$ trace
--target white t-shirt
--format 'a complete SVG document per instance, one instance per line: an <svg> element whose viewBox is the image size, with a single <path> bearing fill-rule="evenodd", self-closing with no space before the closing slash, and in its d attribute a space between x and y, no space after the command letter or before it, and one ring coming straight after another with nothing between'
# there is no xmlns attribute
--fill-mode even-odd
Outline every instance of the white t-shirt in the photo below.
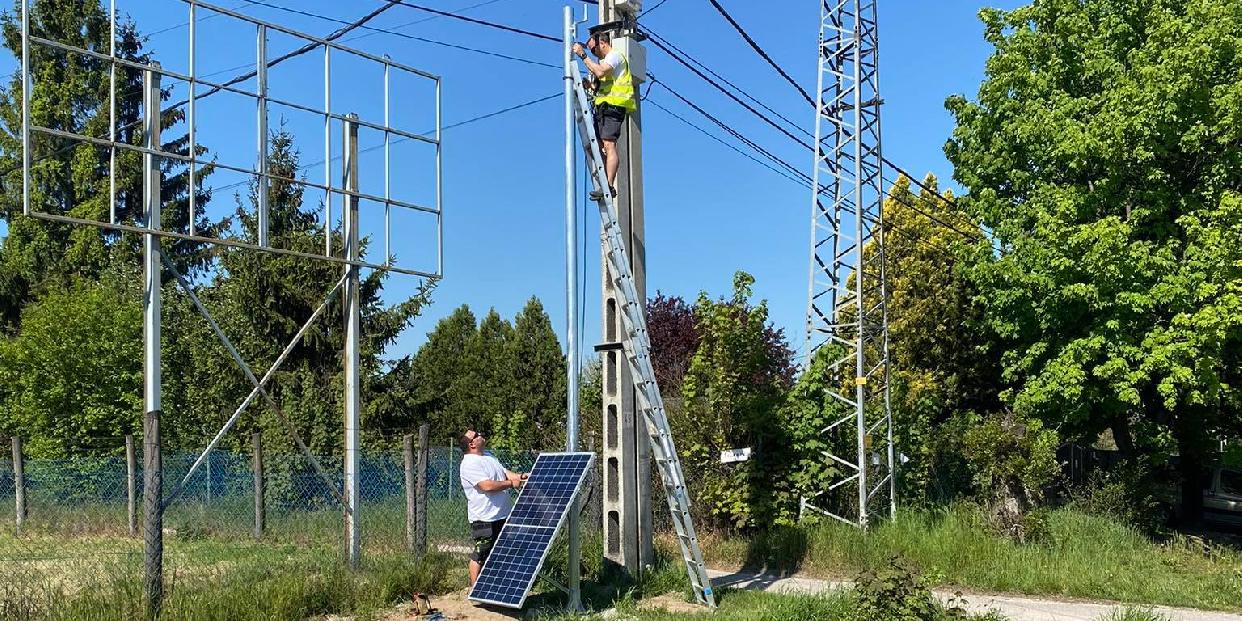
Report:
<svg viewBox="0 0 1242 621"><path fill-rule="evenodd" d="M472 522L478 521L491 522L507 518L512 508L512 501L507 490L488 492L480 491L476 486L479 482L487 480L502 481L508 479L505 469L490 452L483 455L465 454L460 465L460 480L465 496L468 501L468 519Z"/></svg>
<svg viewBox="0 0 1242 621"><path fill-rule="evenodd" d="M617 78L620 74L623 61L623 57L621 53L615 49L613 49L602 59L601 64L606 65L612 69L612 70L608 77L613 79Z"/></svg>

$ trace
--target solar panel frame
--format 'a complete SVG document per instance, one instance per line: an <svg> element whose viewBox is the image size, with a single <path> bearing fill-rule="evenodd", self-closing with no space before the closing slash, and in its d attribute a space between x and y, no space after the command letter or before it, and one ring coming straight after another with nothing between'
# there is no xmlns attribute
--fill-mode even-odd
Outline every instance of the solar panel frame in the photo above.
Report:
<svg viewBox="0 0 1242 621"><path fill-rule="evenodd" d="M541 462L553 462L562 457L585 457L586 461L582 465L571 495L567 498L555 525L515 523L507 520L496 541L492 552L482 568L475 585L469 592L468 599L479 602L518 609L522 608L536 579L541 571L552 545L581 493L583 485L592 471L595 457L594 453L578 452L540 453L531 471L531 476L521 490L510 514L510 518L524 506L522 501L527 495L528 486L533 480L537 486L528 489L538 490ZM542 545L538 560L523 583L514 583L522 587L521 596L516 602L503 600L493 597L475 596L476 589L482 584L488 568L503 543L507 543L506 534L512 535L519 531L537 532L550 533Z"/></svg>

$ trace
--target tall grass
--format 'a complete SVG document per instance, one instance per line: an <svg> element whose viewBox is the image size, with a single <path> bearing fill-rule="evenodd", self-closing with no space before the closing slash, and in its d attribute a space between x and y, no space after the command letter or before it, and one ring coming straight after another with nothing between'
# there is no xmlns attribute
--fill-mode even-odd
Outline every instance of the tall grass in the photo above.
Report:
<svg viewBox="0 0 1242 621"><path fill-rule="evenodd" d="M358 571L348 570L338 555L318 550L208 546L181 556L166 573L166 594L162 620L236 620L303 619L318 615L337 613L366 614L410 598L413 592L441 593L455 586L449 569L457 564L455 559L436 553L418 562L405 555L375 555L368 557ZM143 617L141 567L124 559L96 565L101 573L80 573L68 581L50 571L24 572L0 582L0 618L19 620L85 621L99 619L135 619Z"/></svg>
<svg viewBox="0 0 1242 621"><path fill-rule="evenodd" d="M892 555L901 554L920 567L930 584L986 591L1095 598L1142 604L1155 604L1231 610L1242 609L1242 552L1181 537L1162 543L1154 542L1134 529L1106 519L1069 510L1052 511L1048 517L1048 534L1042 541L1022 545L991 535L974 507L963 506L940 510L901 512L896 520L879 524L866 533L841 524L824 524L813 527L777 528L748 539L705 539L704 551L713 567L745 566L781 573L797 572L820 577L851 577L862 569L879 567Z"/></svg>

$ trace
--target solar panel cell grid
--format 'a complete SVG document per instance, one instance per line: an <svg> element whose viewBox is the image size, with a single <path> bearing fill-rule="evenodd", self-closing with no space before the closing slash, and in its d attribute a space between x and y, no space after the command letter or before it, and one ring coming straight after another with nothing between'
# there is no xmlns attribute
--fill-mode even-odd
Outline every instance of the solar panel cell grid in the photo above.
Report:
<svg viewBox="0 0 1242 621"><path fill-rule="evenodd" d="M578 491L594 458L592 453L548 453L539 456L506 524L496 542L469 596L473 600L520 608L540 569L550 546Z"/></svg>

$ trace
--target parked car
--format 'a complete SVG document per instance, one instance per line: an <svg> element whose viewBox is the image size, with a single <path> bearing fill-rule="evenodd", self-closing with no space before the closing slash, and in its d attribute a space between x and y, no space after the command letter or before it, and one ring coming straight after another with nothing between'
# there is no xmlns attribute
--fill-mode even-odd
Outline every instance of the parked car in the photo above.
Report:
<svg viewBox="0 0 1242 621"><path fill-rule="evenodd" d="M1238 526L1242 526L1242 471L1218 467L1212 470L1208 488L1204 490L1204 517L1207 521Z"/></svg>

